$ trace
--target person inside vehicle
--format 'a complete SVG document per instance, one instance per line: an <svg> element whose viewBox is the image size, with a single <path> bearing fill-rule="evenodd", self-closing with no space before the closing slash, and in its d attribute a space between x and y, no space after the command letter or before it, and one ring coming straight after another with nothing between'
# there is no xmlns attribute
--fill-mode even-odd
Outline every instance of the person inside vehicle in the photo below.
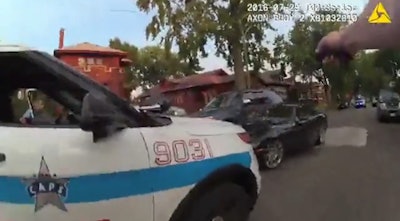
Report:
<svg viewBox="0 0 400 221"><path fill-rule="evenodd" d="M400 42L397 40L400 35L400 20L399 16L400 10L400 1L392 0L370 0L357 20L357 21L340 30L332 32L321 39L316 49L317 58L325 63L340 60L338 61L347 62L352 59L355 54L360 50L373 49L396 49L400 48ZM372 13L380 2L383 5L390 18L391 23L381 24L370 24L368 20ZM380 8L377 13L380 17L385 15Z"/></svg>
<svg viewBox="0 0 400 221"><path fill-rule="evenodd" d="M30 124L35 125L42 124L46 125L47 124L54 124L54 120L52 118L45 110L45 104L44 100L39 98L39 99L34 100L32 103L32 109L29 108L23 115L20 119L21 124Z"/></svg>

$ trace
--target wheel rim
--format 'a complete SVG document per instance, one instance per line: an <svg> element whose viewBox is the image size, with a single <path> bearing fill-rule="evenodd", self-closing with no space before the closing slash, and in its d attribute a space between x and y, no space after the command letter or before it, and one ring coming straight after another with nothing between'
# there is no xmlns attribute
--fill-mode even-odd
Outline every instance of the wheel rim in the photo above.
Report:
<svg viewBox="0 0 400 221"><path fill-rule="evenodd" d="M321 128L320 131L319 136L319 140L322 145L325 141L326 137L326 129L325 128Z"/></svg>
<svg viewBox="0 0 400 221"><path fill-rule="evenodd" d="M283 156L283 150L282 143L278 141L274 142L267 146L265 153L264 154L265 165L269 168L275 168L281 163Z"/></svg>

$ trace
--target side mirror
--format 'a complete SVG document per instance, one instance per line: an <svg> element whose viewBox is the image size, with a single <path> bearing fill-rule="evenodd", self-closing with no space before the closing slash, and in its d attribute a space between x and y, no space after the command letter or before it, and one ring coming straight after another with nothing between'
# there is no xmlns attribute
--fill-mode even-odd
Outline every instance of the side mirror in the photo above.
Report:
<svg viewBox="0 0 400 221"><path fill-rule="evenodd" d="M106 138L115 133L125 128L126 126L118 121L117 114L113 107L103 100L92 95L93 94L87 93L83 99L83 101L81 113L80 128L85 131L89 131L93 133L93 142L96 142L102 139Z"/></svg>

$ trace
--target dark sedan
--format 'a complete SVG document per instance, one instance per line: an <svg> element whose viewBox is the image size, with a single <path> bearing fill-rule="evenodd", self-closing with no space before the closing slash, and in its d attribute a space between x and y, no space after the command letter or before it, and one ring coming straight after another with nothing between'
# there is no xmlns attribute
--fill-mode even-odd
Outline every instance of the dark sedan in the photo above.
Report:
<svg viewBox="0 0 400 221"><path fill-rule="evenodd" d="M222 94L213 100L201 111L194 116L199 117L205 117L232 122L241 125L249 134L252 140L252 144L259 160L261 169L272 169L278 167L282 161L286 151L304 149L324 142L325 134L327 127L327 119L326 115L316 110L314 104L285 104L280 96L273 92L268 90L253 90L240 93L236 92L230 92Z"/></svg>
<svg viewBox="0 0 400 221"><path fill-rule="evenodd" d="M248 117L243 124L244 129L246 129L252 138L253 144L261 169L272 169L278 167L281 163L287 151L302 150L324 143L327 126L327 118L326 114L319 112L309 105L285 104L281 104L266 110L261 108L259 114L247 114Z"/></svg>

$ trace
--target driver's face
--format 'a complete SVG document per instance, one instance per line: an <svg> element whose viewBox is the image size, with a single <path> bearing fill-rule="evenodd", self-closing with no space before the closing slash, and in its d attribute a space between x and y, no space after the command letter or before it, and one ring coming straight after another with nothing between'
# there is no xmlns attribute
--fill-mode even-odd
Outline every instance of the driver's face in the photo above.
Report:
<svg viewBox="0 0 400 221"><path fill-rule="evenodd" d="M34 102L33 105L34 110L39 111L44 109L44 102L42 100L38 100Z"/></svg>

